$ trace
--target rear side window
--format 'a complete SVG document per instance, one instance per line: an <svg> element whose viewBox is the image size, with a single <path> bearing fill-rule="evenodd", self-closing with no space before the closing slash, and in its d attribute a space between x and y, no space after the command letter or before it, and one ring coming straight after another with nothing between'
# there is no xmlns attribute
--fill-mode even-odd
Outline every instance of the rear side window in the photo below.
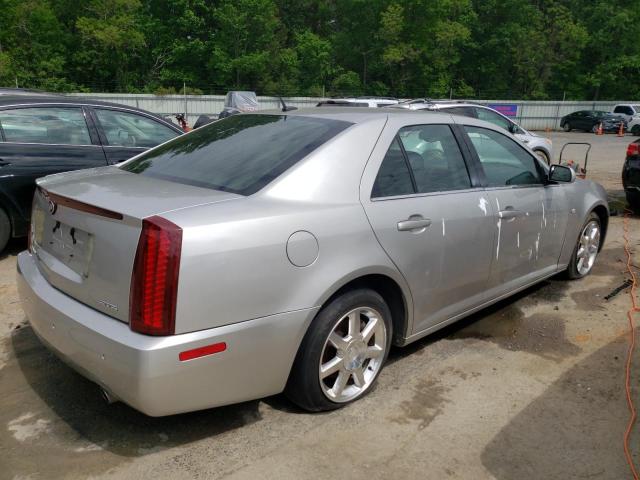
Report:
<svg viewBox="0 0 640 480"><path fill-rule="evenodd" d="M448 125L419 125L402 128L398 134L408 159L415 180L417 193L426 193L467 189L471 187L470 178L461 152L453 133Z"/></svg>
<svg viewBox="0 0 640 480"><path fill-rule="evenodd" d="M408 166L397 136L392 143L384 158L373 187L371 198L376 198L405 195L416 193L415 192Z"/></svg>
<svg viewBox="0 0 640 480"><path fill-rule="evenodd" d="M91 145L91 141L83 112L80 108L68 107L36 107L5 110L0 110L0 125L5 142L49 144L80 145Z"/></svg>
<svg viewBox="0 0 640 480"><path fill-rule="evenodd" d="M528 185L537 185L542 183L540 175L534 157L510 138L500 133L487 129L476 127L464 126L474 146L485 174L488 186L493 187Z"/></svg>
<svg viewBox="0 0 640 480"><path fill-rule="evenodd" d="M158 122L144 116L136 114L113 110L101 109L96 109L95 111L99 122L106 137L109 146L135 147L151 148L167 141L179 135L177 132Z"/></svg>
<svg viewBox="0 0 640 480"><path fill-rule="evenodd" d="M352 124L348 122L312 117L277 115L258 115L251 114L232 116L209 124L139 156L119 168L127 171L180 183L246 195L255 193L320 146Z"/></svg>
<svg viewBox="0 0 640 480"><path fill-rule="evenodd" d="M417 125L405 127L399 130L384 159L376 179L372 193L372 198L420 193L429 193L467 189L471 187L471 183L464 159L449 125Z"/></svg>
<svg viewBox="0 0 640 480"><path fill-rule="evenodd" d="M481 120L487 121L491 123L508 131L510 126L510 122L499 114L489 109L476 107L475 109L477 113L477 118Z"/></svg>
<svg viewBox="0 0 640 480"><path fill-rule="evenodd" d="M474 108L462 106L454 107L443 109L442 110L446 112L451 114L464 116L474 118L478 117L477 116Z"/></svg>

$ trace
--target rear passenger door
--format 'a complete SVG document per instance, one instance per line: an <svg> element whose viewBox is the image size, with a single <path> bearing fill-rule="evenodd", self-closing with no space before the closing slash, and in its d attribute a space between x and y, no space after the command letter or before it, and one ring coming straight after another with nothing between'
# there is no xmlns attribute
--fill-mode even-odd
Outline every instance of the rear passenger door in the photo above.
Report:
<svg viewBox="0 0 640 480"><path fill-rule="evenodd" d="M555 271L562 246L568 213L563 189L556 185L547 185L544 179L545 171L536 158L508 136L494 130L475 126L465 125L465 130L482 169L487 194L494 209L497 234L494 250L491 276L492 298L529 283L540 277Z"/></svg>
<svg viewBox="0 0 640 480"><path fill-rule="evenodd" d="M17 234L24 233L24 222L28 221L36 179L51 174L72 170L106 165L105 157L92 124L82 107L70 105L48 106L11 107L0 110L0 190L5 202L11 202L13 209L23 221Z"/></svg>
<svg viewBox="0 0 640 480"><path fill-rule="evenodd" d="M372 155L361 184L361 200L376 236L382 247L406 279L412 292L414 320L412 333L418 333L436 325L481 303L489 276L494 233L493 213L484 193L476 184L474 171L467 166L460 143L460 132L446 124L411 125L407 126L388 124Z"/></svg>
<svg viewBox="0 0 640 480"><path fill-rule="evenodd" d="M132 111L127 111L110 108L102 108L94 107L92 111L99 133L106 157L111 164L121 162L180 135L179 131L175 130L151 117Z"/></svg>

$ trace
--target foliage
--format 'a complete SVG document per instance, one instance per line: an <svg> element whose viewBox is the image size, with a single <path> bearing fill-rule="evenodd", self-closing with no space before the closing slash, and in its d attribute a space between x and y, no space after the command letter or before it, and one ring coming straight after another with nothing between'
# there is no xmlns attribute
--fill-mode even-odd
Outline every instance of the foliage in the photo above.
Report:
<svg viewBox="0 0 640 480"><path fill-rule="evenodd" d="M151 92L164 95L183 92L185 83L188 92L223 93L231 89L245 89L273 95L386 95L403 96L556 99L627 99L640 96L640 9L636 0L592 0L586 8L582 0L119 0L0 0L0 85L29 87L55 91Z"/></svg>

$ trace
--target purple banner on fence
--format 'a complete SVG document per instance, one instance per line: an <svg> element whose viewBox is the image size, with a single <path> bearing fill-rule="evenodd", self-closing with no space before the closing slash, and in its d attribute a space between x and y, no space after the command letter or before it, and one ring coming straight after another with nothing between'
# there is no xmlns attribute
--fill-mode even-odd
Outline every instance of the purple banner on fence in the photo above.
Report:
<svg viewBox="0 0 640 480"><path fill-rule="evenodd" d="M488 107L491 108L508 117L517 117L518 104L489 104Z"/></svg>

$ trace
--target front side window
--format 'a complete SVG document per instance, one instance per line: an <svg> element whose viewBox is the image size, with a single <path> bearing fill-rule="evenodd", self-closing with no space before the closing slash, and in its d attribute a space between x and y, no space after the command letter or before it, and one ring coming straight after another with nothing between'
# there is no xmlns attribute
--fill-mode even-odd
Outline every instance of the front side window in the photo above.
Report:
<svg viewBox="0 0 640 480"><path fill-rule="evenodd" d="M306 156L352 124L348 122L312 117L280 115L264 115L251 114L232 116L207 125L141 155L119 167L126 171L185 184L225 191L242 195L250 195L258 191Z"/></svg>
<svg viewBox="0 0 640 480"><path fill-rule="evenodd" d="M509 131L511 122L497 113L489 109L476 107L475 109L477 113L477 118L481 120L487 121L499 127Z"/></svg>
<svg viewBox="0 0 640 480"><path fill-rule="evenodd" d="M179 133L160 123L144 116L132 113L105 109L95 109L96 115L104 133L109 146L134 147L150 148L165 142L179 135Z"/></svg>
<svg viewBox="0 0 640 480"><path fill-rule="evenodd" d="M474 146L485 174L488 186L495 187L526 185L537 185L542 184L541 177L536 165L535 158L510 138L496 131L478 127L464 126Z"/></svg>
<svg viewBox="0 0 640 480"><path fill-rule="evenodd" d="M20 108L0 111L0 126L3 136L5 142L48 144L81 145L91 145L91 140L82 109L75 107L33 107L31 108Z"/></svg>

